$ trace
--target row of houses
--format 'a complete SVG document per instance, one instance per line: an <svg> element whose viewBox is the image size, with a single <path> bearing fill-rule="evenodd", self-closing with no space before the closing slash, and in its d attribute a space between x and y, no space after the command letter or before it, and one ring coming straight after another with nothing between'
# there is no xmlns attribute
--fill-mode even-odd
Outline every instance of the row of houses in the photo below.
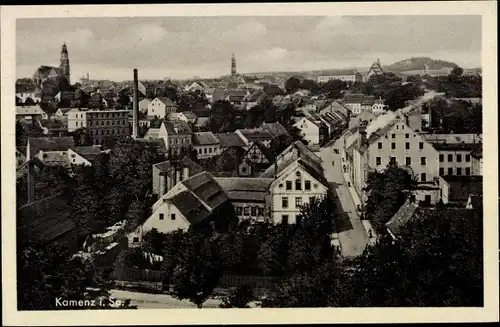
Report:
<svg viewBox="0 0 500 327"><path fill-rule="evenodd" d="M462 176L459 178L470 178L482 175L482 136L471 134L453 134L445 135L425 134L414 127L410 118L411 114L406 115L399 111L381 116L367 124L364 123L348 132L344 138L343 153L343 169L348 174L355 190L365 198L363 190L369 171L382 171L390 164L396 164L403 167L412 174L418 183L418 188L415 194L417 200L433 204L446 197L443 193L442 188L449 176Z"/></svg>
<svg viewBox="0 0 500 327"><path fill-rule="evenodd" d="M153 165L153 194L158 195L158 201L152 206L152 213L141 226L129 235L129 242L132 246L140 244L142 238L149 230L156 229L161 232L168 232L180 229L187 230L190 226L209 223L220 227L224 226L225 213L231 211L241 220L270 221L276 224L291 224L300 223L300 207L313 199L327 196L328 188L321 163L321 159L303 144L298 141L293 143L278 156L265 170L255 177L216 177L186 157L177 161L167 161Z"/></svg>

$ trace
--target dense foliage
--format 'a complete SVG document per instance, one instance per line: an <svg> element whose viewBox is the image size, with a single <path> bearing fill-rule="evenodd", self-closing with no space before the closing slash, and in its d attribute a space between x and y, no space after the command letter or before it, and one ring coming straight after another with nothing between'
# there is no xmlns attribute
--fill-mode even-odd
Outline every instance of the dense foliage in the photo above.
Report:
<svg viewBox="0 0 500 327"><path fill-rule="evenodd" d="M460 100L447 100L443 98L435 98L426 105L426 109L430 110L431 124L430 128L434 131L438 133L482 133L482 104L473 104L469 102Z"/></svg>
<svg viewBox="0 0 500 327"><path fill-rule="evenodd" d="M381 233L385 233L385 225L398 210L405 201L409 193L412 189L415 183L414 179L406 170L394 165L390 165L382 172L373 171L368 174L365 190L368 196L365 207L365 212L368 218L377 232Z"/></svg>
<svg viewBox="0 0 500 327"><path fill-rule="evenodd" d="M68 252L59 245L55 244L49 246L35 243L31 243L17 249L17 298L19 310L53 310L76 309L92 309L131 308L127 302L116 308L110 300L109 290L111 286L110 282L97 272L91 261L82 259L78 257L72 258ZM95 300L94 304L75 307L68 307L60 306L57 299L66 300Z"/></svg>

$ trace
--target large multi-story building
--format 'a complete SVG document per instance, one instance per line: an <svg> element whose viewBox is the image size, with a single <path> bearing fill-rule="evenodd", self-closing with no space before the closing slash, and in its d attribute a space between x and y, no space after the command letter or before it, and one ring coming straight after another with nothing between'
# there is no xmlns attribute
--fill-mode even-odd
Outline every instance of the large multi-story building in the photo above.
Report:
<svg viewBox="0 0 500 327"><path fill-rule="evenodd" d="M351 69L349 70L339 71L329 75L324 75L320 76L319 75L317 79L318 83L326 83L331 80L338 80L346 82L352 82L350 83L361 82L362 80L362 75L357 72L356 70Z"/></svg>
<svg viewBox="0 0 500 327"><path fill-rule="evenodd" d="M451 175L455 175L459 176L464 175L477 175L477 169L473 169L473 164L474 160L473 155L474 154L483 147L481 143L482 139L480 135L472 134L430 134L422 136L432 144L435 149L439 152L439 176Z"/></svg>
<svg viewBox="0 0 500 327"><path fill-rule="evenodd" d="M85 128L92 139L94 144L101 144L106 139L118 139L124 137L130 136L130 129L128 119L130 111L122 110L104 110L106 111L88 110L86 111L73 109L67 112L68 120L68 131L71 132L81 128Z"/></svg>
<svg viewBox="0 0 500 327"><path fill-rule="evenodd" d="M381 120L372 122L368 127L360 125L357 132L347 138L346 143L345 157L351 180L358 193L364 196L363 190L369 171L383 170L390 164L396 164L409 170L419 184L428 184L432 189L435 181L439 176L439 153L423 136L410 128L401 112L397 112L394 116L384 117L389 120L379 128ZM431 202L437 201L436 196L431 194Z"/></svg>

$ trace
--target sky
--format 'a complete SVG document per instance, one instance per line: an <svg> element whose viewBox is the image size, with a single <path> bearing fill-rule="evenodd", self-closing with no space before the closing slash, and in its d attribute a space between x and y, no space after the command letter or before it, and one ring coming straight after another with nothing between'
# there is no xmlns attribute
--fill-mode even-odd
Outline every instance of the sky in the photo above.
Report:
<svg viewBox="0 0 500 327"><path fill-rule="evenodd" d="M59 66L61 46L65 41L69 53L72 84L88 73L91 79L131 80L134 68L139 69L139 79L190 78L195 76L206 78L230 74L230 55L235 54L239 74L272 71L295 71L346 68L367 68L378 58L383 66L412 57L423 56L454 62L464 68L481 67L481 16L403 16L258 16L232 17L132 17L110 18L58 18L18 19L16 23L16 78L31 77L40 65Z"/></svg>

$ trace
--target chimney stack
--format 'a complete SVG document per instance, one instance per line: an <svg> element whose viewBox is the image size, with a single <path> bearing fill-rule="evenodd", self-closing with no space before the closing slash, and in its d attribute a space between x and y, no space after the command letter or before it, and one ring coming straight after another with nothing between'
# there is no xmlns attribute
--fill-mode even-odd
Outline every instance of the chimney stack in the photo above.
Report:
<svg viewBox="0 0 500 327"><path fill-rule="evenodd" d="M139 106L138 103L138 70L134 68L133 92L133 119L132 134L132 138L135 138L134 139L138 137L138 110Z"/></svg>
<svg viewBox="0 0 500 327"><path fill-rule="evenodd" d="M34 178L35 172L33 160L29 159L28 164L28 168L27 181L28 185L27 186L28 204L29 204L35 201L35 187Z"/></svg>

